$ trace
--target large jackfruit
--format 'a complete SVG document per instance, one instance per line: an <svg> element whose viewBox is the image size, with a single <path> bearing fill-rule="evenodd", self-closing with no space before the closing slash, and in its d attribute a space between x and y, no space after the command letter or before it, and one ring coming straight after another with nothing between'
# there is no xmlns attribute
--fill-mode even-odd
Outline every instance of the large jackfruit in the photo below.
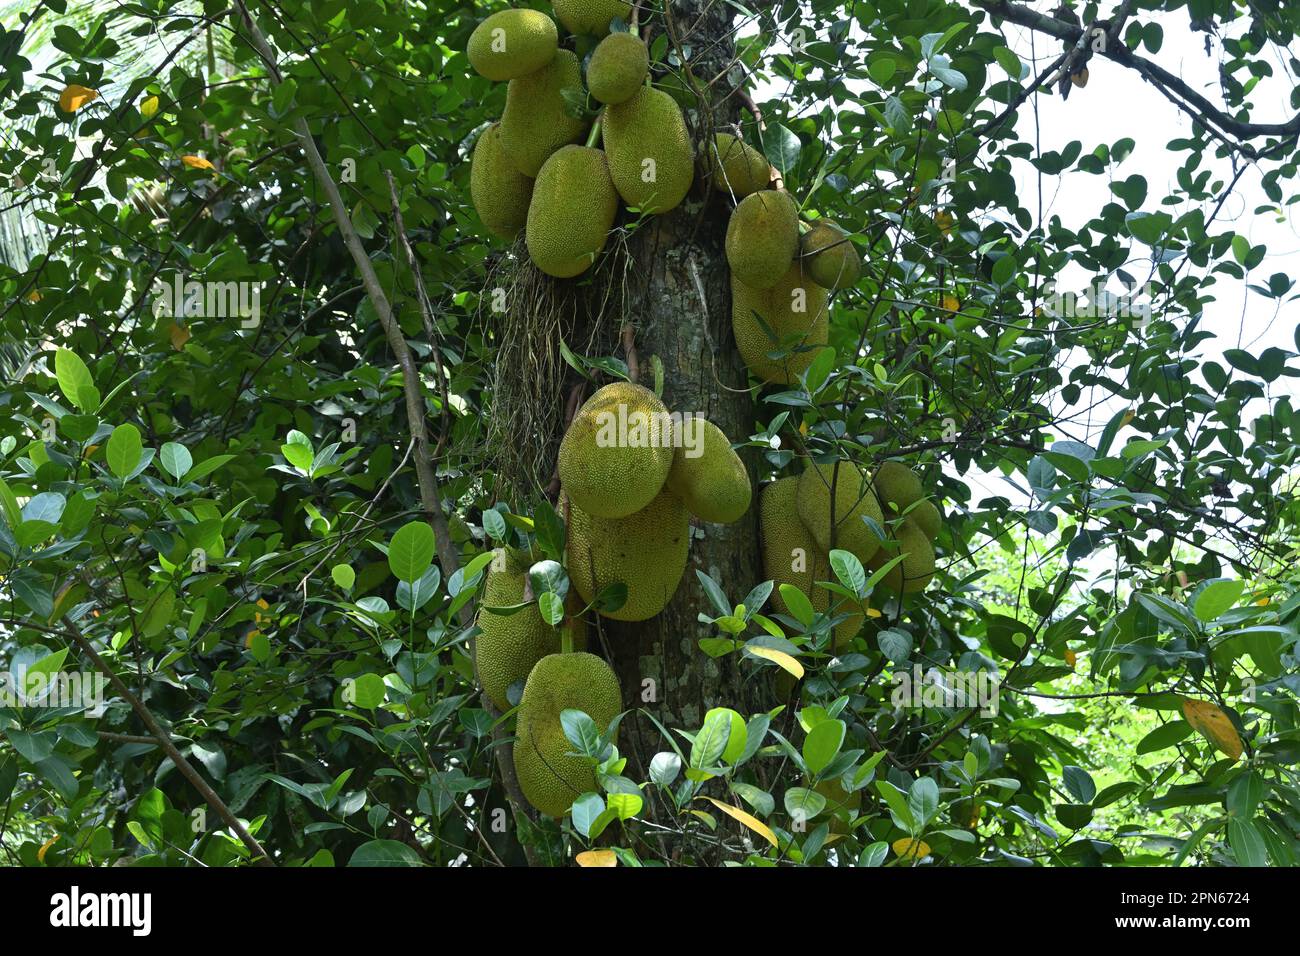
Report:
<svg viewBox="0 0 1300 956"><path fill-rule="evenodd" d="M871 570L878 570L900 553L904 556L902 561L887 573L880 584L896 592L903 593L919 592L927 587L933 577L936 565L936 556L930 540L922 529L912 520L904 518L894 531L893 538L880 548L867 563Z"/></svg>
<svg viewBox="0 0 1300 956"><path fill-rule="evenodd" d="M510 708L507 691L512 684L524 681L535 664L546 655L558 653L562 647L560 630L549 625L542 618L536 603L508 615L494 613L487 608L506 608L526 601L527 567L498 549L485 582L477 624L480 630L472 645L472 652L479 683L486 695L499 710L504 711ZM570 618L574 649L581 650L586 647L586 627L581 617Z"/></svg>
<svg viewBox="0 0 1300 956"><path fill-rule="evenodd" d="M609 31L611 22L615 17L628 21L633 4L619 0L554 0L553 7L557 17L569 32L574 34L603 35Z"/></svg>
<svg viewBox="0 0 1300 956"><path fill-rule="evenodd" d="M883 523L883 514L870 481L866 480L852 462L843 461L828 464L809 463L799 479L797 504L799 516L812 533L819 546L826 551L835 548L849 551L865 563L877 552L880 540L862 519L869 518L879 526ZM835 542L831 542L832 502L832 482L834 486L834 504Z"/></svg>
<svg viewBox="0 0 1300 956"><path fill-rule="evenodd" d="M924 497L924 492L919 476L901 462L890 460L882 463L877 469L873 478L873 484L878 498L884 508L891 509L894 514L900 514Z"/></svg>
<svg viewBox="0 0 1300 956"><path fill-rule="evenodd" d="M806 273L819 284L832 290L855 286L861 270L861 260L856 248L844 230L830 220L817 220L800 239L800 252Z"/></svg>
<svg viewBox="0 0 1300 956"><path fill-rule="evenodd" d="M739 199L766 188L770 181L771 171L770 163L762 153L730 133L717 133L708 149L708 158L714 189Z"/></svg>
<svg viewBox="0 0 1300 956"><path fill-rule="evenodd" d="M663 214L680 204L693 182L694 164L689 134L680 108L668 93L648 87L642 87L629 100L604 108L602 123L603 143L608 154L613 182L625 203L650 214Z"/></svg>
<svg viewBox="0 0 1300 956"><path fill-rule="evenodd" d="M558 457L559 478L567 497L587 514L601 518L621 518L643 509L659 494L669 474L674 458L672 423L666 406L652 391L628 382L618 382L600 388L579 410L561 442Z"/></svg>
<svg viewBox="0 0 1300 956"><path fill-rule="evenodd" d="M787 274L795 260L799 245L798 210L793 198L785 190L761 190L745 197L732 212L725 237L725 251L732 276L755 290L765 290L773 287Z"/></svg>
<svg viewBox="0 0 1300 956"><path fill-rule="evenodd" d="M526 220L526 243L530 258L542 272L558 278L568 278L582 273L592 266L605 244L617 213L618 201L609 173L604 153L597 149L574 145L560 147L544 164L535 184Z"/></svg>
<svg viewBox="0 0 1300 956"><path fill-rule="evenodd" d="M652 502L640 511L622 518L610 519L591 516L571 501L568 506L568 570L571 582L584 600L589 603L606 587L621 580L627 587L627 600L621 608L602 614L611 619L625 621L647 620L663 610L675 594L687 564L690 535L689 515L680 497L665 488Z"/></svg>
<svg viewBox="0 0 1300 956"><path fill-rule="evenodd" d="M649 68L649 54L644 42L635 34L619 32L607 35L595 48L588 63L587 72L587 84L589 92L599 102L610 105L623 103L632 97L640 90Z"/></svg>
<svg viewBox="0 0 1300 956"><path fill-rule="evenodd" d="M795 382L811 363L820 346L826 346L828 338L827 290L806 279L795 261L773 287L763 290L754 289L732 275L732 297L733 333L737 348L750 371L755 377L767 382L787 384ZM787 352L782 358L769 358L771 352Z"/></svg>
<svg viewBox="0 0 1300 956"><path fill-rule="evenodd" d="M547 65L532 73L511 80L508 85L506 104L501 123L501 144L516 169L527 177L537 177L545 161L562 146L580 140L586 129L586 123L581 119L569 115L563 91L569 89L581 94L581 65L576 54L562 48Z"/></svg>
<svg viewBox="0 0 1300 956"><path fill-rule="evenodd" d="M558 33L555 23L544 13L529 9L507 9L489 16L476 27L469 39L467 53L470 63L479 74L492 81L508 81L537 71L551 62L558 50Z"/></svg>
<svg viewBox="0 0 1300 956"><path fill-rule="evenodd" d="M525 226L535 181L518 172L506 156L500 141L500 123L491 126L480 136L475 146L471 162L471 197L474 207L487 230L494 235L507 241L512 240Z"/></svg>
<svg viewBox="0 0 1300 956"><path fill-rule="evenodd" d="M738 520L748 509L751 498L751 484L744 465L725 434L716 425L702 418L693 418L683 422L681 427L685 436L675 449L673 463L666 482L668 488L678 495L691 513L708 522L728 524Z"/></svg>
<svg viewBox="0 0 1300 956"><path fill-rule="evenodd" d="M552 654L537 662L527 679L517 714L517 738L512 751L516 774L522 793L535 808L551 817L561 818L580 794L597 790L594 768L585 758L569 755L575 750L564 734L560 715L567 709L581 710L592 718L602 735L623 708L617 676L603 659L587 653Z"/></svg>
<svg viewBox="0 0 1300 956"><path fill-rule="evenodd" d="M817 613L826 613L831 605L831 593L815 582L834 580L826 551L819 546L814 537L799 517L797 506L798 477L786 477L770 483L761 489L759 499L760 534L764 576L774 582L772 601L780 612L789 615L791 610L780 592L780 585L788 584L804 592ZM848 618L835 627L832 648L835 653L842 651L862 627L863 616L854 610Z"/></svg>
<svg viewBox="0 0 1300 956"><path fill-rule="evenodd" d="M907 514L907 518L917 525L932 543L942 529L942 516L937 506L930 499L919 501Z"/></svg>

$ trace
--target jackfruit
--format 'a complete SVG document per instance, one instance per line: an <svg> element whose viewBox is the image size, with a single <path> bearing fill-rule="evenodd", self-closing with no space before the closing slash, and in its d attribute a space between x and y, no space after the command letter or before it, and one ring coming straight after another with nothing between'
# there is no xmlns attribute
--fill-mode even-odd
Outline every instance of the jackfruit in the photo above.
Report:
<svg viewBox="0 0 1300 956"><path fill-rule="evenodd" d="M828 338L827 290L804 278L796 261L773 287L757 291L732 275L733 334L737 348L750 371L755 377L767 382L787 384L795 381L810 365L820 346L826 345ZM767 357L771 352L789 352L784 357L776 359Z"/></svg>
<svg viewBox="0 0 1300 956"><path fill-rule="evenodd" d="M901 514L925 495L919 476L905 465L900 462L891 460L882 463L877 469L873 479L873 483L878 499L886 509L890 509L895 514Z"/></svg>
<svg viewBox="0 0 1300 956"><path fill-rule="evenodd" d="M818 546L814 537L799 517L797 503L799 478L785 477L770 483L760 490L759 510L761 549L765 578L774 581L772 601L779 612L789 615L791 610L780 592L780 584L789 584L801 590L808 596L814 611L825 614L831 605L831 593L814 582L834 580L826 551ZM854 610L848 618L835 627L831 652L838 653L844 649L861 628L863 615Z"/></svg>
<svg viewBox="0 0 1300 956"><path fill-rule="evenodd" d="M577 34L603 35L609 32L611 21L617 16L627 22L633 5L622 0L554 0L553 5L556 16L570 33Z"/></svg>
<svg viewBox="0 0 1300 956"><path fill-rule="evenodd" d="M590 603L608 586L621 580L627 587L627 599L621 608L602 614L614 620L627 621L647 620L663 610L675 594L687 564L690 535L689 515L680 498L670 490L665 489L644 509L622 518L610 519L591 516L571 501L568 507L569 551L568 570L572 584L584 601Z"/></svg>
<svg viewBox="0 0 1300 956"><path fill-rule="evenodd" d="M871 570L877 570L900 553L904 554L903 560L890 571L879 583L898 593L912 593L924 590L932 579L936 564L935 552L925 533L911 520L904 519L894 531L894 538L879 549L866 563Z"/></svg>
<svg viewBox="0 0 1300 956"><path fill-rule="evenodd" d="M494 235L507 241L512 240L525 226L534 185L533 180L519 173L509 161L500 144L500 123L491 126L480 136L475 146L471 162L471 197L474 207L487 230Z"/></svg>
<svg viewBox="0 0 1300 956"><path fill-rule="evenodd" d="M876 535L862 519L868 517L879 525L884 521L881 508L870 482L864 479L854 463L844 461L825 464L809 463L799 480L797 506L800 518L812 533L819 547L828 551L833 547L851 552L864 563L876 553L880 543ZM834 485L835 542L831 542L831 493L832 481Z"/></svg>
<svg viewBox="0 0 1300 956"><path fill-rule="evenodd" d="M932 543L938 535L942 526L942 516L937 506L930 500L926 499L919 502L907 513L907 518L917 525Z"/></svg>
<svg viewBox="0 0 1300 956"><path fill-rule="evenodd" d="M489 16L475 28L468 42L467 55L473 68L481 75L492 81L508 81L537 71L551 62L558 50L558 33L555 23L544 13L529 9L507 9Z"/></svg>
<svg viewBox="0 0 1300 956"><path fill-rule="evenodd" d="M499 710L504 712L510 708L507 691L512 684L524 681L535 664L546 655L558 653L561 647L560 630L549 625L542 618L536 603L508 615L495 614L487 608L513 606L524 602L527 583L527 568L498 549L492 565L503 564L489 571L485 582L477 624L480 630L471 648L479 683L486 695ZM586 648L586 627L581 617L570 618L574 649L581 650Z"/></svg>
<svg viewBox="0 0 1300 956"><path fill-rule="evenodd" d="M562 817L580 794L597 790L594 767L583 757L569 755L575 750L564 734L561 718L563 710L576 709L588 714L603 735L623 708L618 679L606 661L589 653L550 654L538 661L527 678L517 717L517 738L513 748L513 757L517 779L524 796L540 812L556 818Z"/></svg>
<svg viewBox="0 0 1300 956"><path fill-rule="evenodd" d="M548 64L535 72L510 80L507 91L506 105L501 121L501 145L517 170L526 176L537 177L545 161L562 146L580 140L586 129L586 123L581 119L569 115L563 91L569 89L581 93L581 66L577 55L561 48Z"/></svg>
<svg viewBox="0 0 1300 956"><path fill-rule="evenodd" d="M649 66L649 55L645 44L635 34L619 32L607 35L595 48L588 63L587 72L588 90L595 99L604 104L613 105L625 102L639 91L647 74Z"/></svg>
<svg viewBox="0 0 1300 956"><path fill-rule="evenodd" d="M625 203L650 214L662 214L678 206L693 184L694 162L689 134L680 108L668 93L648 87L641 87L629 100L604 108L602 123L603 144L608 155L613 182Z"/></svg>
<svg viewBox="0 0 1300 956"><path fill-rule="evenodd" d="M739 199L766 188L770 180L771 172L770 163L761 152L729 133L717 133L709 150L709 163L714 189L733 196Z"/></svg>
<svg viewBox="0 0 1300 956"><path fill-rule="evenodd" d="M831 833L842 834L849 832L849 823L861 812L862 790L849 791L843 786L842 778L837 777L820 781L812 789L826 798L826 806L815 819L819 822L829 819L829 828ZM847 820L842 818L847 815Z"/></svg>
<svg viewBox="0 0 1300 956"><path fill-rule="evenodd" d="M604 153L597 149L574 145L560 147L544 164L536 182L526 221L526 244L531 259L541 271L558 278L567 278L583 273L592 266L605 244L617 213L618 199L609 176L608 166Z"/></svg>
<svg viewBox="0 0 1300 956"><path fill-rule="evenodd" d="M738 520L748 509L751 498L751 485L744 465L725 434L715 425L701 417L685 421L681 426L687 435L676 447L666 486L678 495L691 513L708 522L728 524ZM693 445L693 449L686 448L687 440ZM691 451L699 452L693 458Z"/></svg>
<svg viewBox="0 0 1300 956"><path fill-rule="evenodd" d="M756 291L770 289L786 276L795 260L799 245L798 210L793 198L783 190L762 190L745 196L733 211L728 224L725 241L725 252L733 277Z"/></svg>
<svg viewBox="0 0 1300 956"><path fill-rule="evenodd" d="M846 232L830 220L817 220L800 239L800 254L803 259L805 270L815 282L831 290L841 289L855 285L859 277L861 269L861 259L853 243Z"/></svg>
<svg viewBox="0 0 1300 956"><path fill-rule="evenodd" d="M669 474L674 458L672 425L666 406L652 391L631 383L620 382L601 387L579 410L561 442L558 457L558 469L562 487L570 500L587 514L599 518L621 518L642 510L659 494Z"/></svg>

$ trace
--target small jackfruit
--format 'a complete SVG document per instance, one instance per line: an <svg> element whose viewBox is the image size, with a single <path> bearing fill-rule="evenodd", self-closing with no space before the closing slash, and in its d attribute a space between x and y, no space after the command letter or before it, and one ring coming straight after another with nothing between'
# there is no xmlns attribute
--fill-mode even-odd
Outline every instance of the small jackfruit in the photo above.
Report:
<svg viewBox="0 0 1300 956"><path fill-rule="evenodd" d="M844 787L842 778L837 777L820 781L812 788L826 799L826 805L816 820L830 819L829 828L831 833L842 834L849 832L849 823L861 812L862 798L862 790L850 791Z"/></svg>
<svg viewBox="0 0 1300 956"><path fill-rule="evenodd" d="M770 163L762 153L730 133L717 133L709 150L709 165L715 189L739 199L765 189L770 182L771 170Z"/></svg>
<svg viewBox="0 0 1300 956"><path fill-rule="evenodd" d="M731 279L733 334L737 348L750 371L755 377L767 382L787 384L796 381L812 362L820 346L826 346L828 339L827 291L801 274L799 263L794 262L772 287L765 290L753 289L733 275ZM769 358L772 352L787 352L782 358Z"/></svg>
<svg viewBox="0 0 1300 956"><path fill-rule="evenodd" d="M633 5L623 0L553 0L553 7L557 17L569 32L578 35L604 35L609 31L611 22L616 16L627 22Z"/></svg>
<svg viewBox="0 0 1300 956"><path fill-rule="evenodd" d="M487 230L494 235L507 241L512 240L525 226L535 181L518 172L507 158L500 142L500 123L491 125L480 137L475 146L471 162L471 197L474 207Z"/></svg>
<svg viewBox="0 0 1300 956"><path fill-rule="evenodd" d="M689 134L680 108L668 93L648 87L640 87L632 97L624 102L604 108L602 122L603 143L608 154L613 182L625 203L650 214L663 214L679 205L691 187L694 175L694 162Z"/></svg>
<svg viewBox="0 0 1300 956"><path fill-rule="evenodd" d="M536 178L545 162L558 148L581 139L586 129L585 121L570 115L563 91L572 90L581 95L581 66L577 55L561 48L547 65L532 73L510 80L507 90L506 106L501 121L501 145L517 170L527 176Z"/></svg>
<svg viewBox="0 0 1300 956"><path fill-rule="evenodd" d="M930 499L919 501L907 514L907 518L917 525L932 543L942 529L942 516L937 506Z"/></svg>
<svg viewBox="0 0 1300 956"><path fill-rule="evenodd" d="M806 273L820 285L832 290L849 287L856 284L861 270L861 260L856 248L846 232L830 220L817 220L800 239L800 253Z"/></svg>
<svg viewBox="0 0 1300 956"><path fill-rule="evenodd" d="M649 54L644 42L635 34L622 32L608 34L595 48L588 63L587 72L587 84L589 92L598 101L610 106L625 102L637 93L643 84L649 68Z"/></svg>
<svg viewBox="0 0 1300 956"><path fill-rule="evenodd" d="M536 602L509 615L493 613L489 608L503 608L522 604L526 600L527 569L499 549L485 581L477 624L480 630L472 645L472 654L479 683L486 695L501 712L510 709L507 691L512 684L524 681L535 664L546 655L558 653L561 648L560 630L543 621ZM580 650L586 647L586 628L581 617L573 617L571 621L574 648Z"/></svg>
<svg viewBox="0 0 1300 956"><path fill-rule="evenodd" d="M766 290L778 283L789 271L799 249L798 208L787 191L764 189L746 196L732 212L725 237L725 252L732 276L755 290Z"/></svg>
<svg viewBox="0 0 1300 956"><path fill-rule="evenodd" d="M562 440L558 455L558 471L566 496L587 514L600 518L621 518L642 510L660 493L672 467L674 455L672 422L665 404L652 391L628 382L618 382L602 387L580 408Z"/></svg>
<svg viewBox="0 0 1300 956"><path fill-rule="evenodd" d="M645 621L663 610L675 594L687 564L690 536L689 514L680 498L670 490L665 489L640 511L622 518L609 519L590 516L571 501L568 506L568 571L572 583L584 601L590 603L609 585L621 581L627 586L627 598L622 607L602 614L610 619L624 621Z"/></svg>
<svg viewBox="0 0 1300 956"><path fill-rule="evenodd" d="M725 434L716 425L702 418L693 418L682 423L685 436L675 449L673 463L666 482L668 488L677 494L691 513L708 522L728 524L738 520L748 509L751 498L751 484L744 465ZM687 449L688 440L692 447Z"/></svg>
<svg viewBox="0 0 1300 956"><path fill-rule="evenodd" d="M467 48L467 55L473 68L481 75L492 81L507 81L535 72L550 63L558 50L558 33L555 23L544 13L529 9L507 9L491 15L479 24L470 36Z"/></svg>
<svg viewBox="0 0 1300 956"><path fill-rule="evenodd" d="M594 767L583 757L570 755L575 749L564 734L561 717L564 710L575 709L588 714L603 735L623 708L618 679L605 660L588 653L548 655L537 662L527 679L517 714L517 738L513 748L513 759L520 788L529 803L548 816L560 818L570 809L574 799L584 793L598 790Z"/></svg>
<svg viewBox="0 0 1300 956"><path fill-rule="evenodd" d="M912 593L924 590L932 579L936 565L936 556L929 538L912 520L904 519L895 530L893 539L880 548L866 563L871 570L878 570L900 553L904 555L903 560L887 573L880 583L891 590L901 593Z"/></svg>
<svg viewBox="0 0 1300 956"><path fill-rule="evenodd" d="M883 523L883 514L871 484L852 462L842 461L828 464L809 463L799 480L797 505L799 515L822 549L829 551L832 547L849 551L865 563L875 554L881 543L862 518L869 518L879 525ZM831 542L832 502L832 483L834 487L835 542Z"/></svg>
<svg viewBox="0 0 1300 956"><path fill-rule="evenodd" d="M890 509L895 514L900 514L924 497L924 491L919 476L900 461L884 461L877 469L873 478L873 483L878 499L886 509Z"/></svg>
<svg viewBox="0 0 1300 956"><path fill-rule="evenodd" d="M605 154L597 149L568 144L549 157L538 176L528 210L525 237L529 256L540 270L553 277L567 278L581 274L592 266L605 244L617 213L618 200L610 179Z"/></svg>

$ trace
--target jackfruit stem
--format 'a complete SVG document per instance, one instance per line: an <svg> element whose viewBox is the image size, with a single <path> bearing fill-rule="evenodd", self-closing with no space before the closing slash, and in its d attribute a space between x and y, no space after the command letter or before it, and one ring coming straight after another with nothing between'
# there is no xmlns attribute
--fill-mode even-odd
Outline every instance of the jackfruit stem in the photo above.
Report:
<svg viewBox="0 0 1300 956"><path fill-rule="evenodd" d="M601 131L602 121L604 117L604 109L602 109L592 126L591 130L585 144L586 148L594 148Z"/></svg>
<svg viewBox="0 0 1300 956"><path fill-rule="evenodd" d="M565 654L571 654L574 652L573 643L573 635L571 622L566 618L561 626L560 635L560 653Z"/></svg>

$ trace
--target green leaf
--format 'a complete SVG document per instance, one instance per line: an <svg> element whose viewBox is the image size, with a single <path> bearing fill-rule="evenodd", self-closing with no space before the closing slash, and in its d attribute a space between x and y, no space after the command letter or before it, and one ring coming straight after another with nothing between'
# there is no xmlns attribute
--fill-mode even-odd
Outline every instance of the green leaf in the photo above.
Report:
<svg viewBox="0 0 1300 956"><path fill-rule="evenodd" d="M819 775L838 755L843 744L847 728L843 721L836 719L821 721L809 732L803 744L802 753L809 773L815 776Z"/></svg>
<svg viewBox="0 0 1300 956"><path fill-rule="evenodd" d="M1246 586L1246 581L1234 579L1217 579L1208 582L1196 596L1193 607L1193 611L1199 620L1207 623L1215 620L1236 605Z"/></svg>
<svg viewBox="0 0 1300 956"><path fill-rule="evenodd" d="M412 583L419 580L431 564L435 551L435 536L431 527L425 521L413 521L406 524L395 533L390 541L388 553L388 564L393 574L401 581Z"/></svg>
<svg viewBox="0 0 1300 956"><path fill-rule="evenodd" d="M1230 816L1227 827L1228 842L1234 856L1240 865L1251 867L1265 867L1268 861L1265 843L1259 830L1253 821Z"/></svg>
<svg viewBox="0 0 1300 956"><path fill-rule="evenodd" d="M860 597L864 592L866 581L866 575L860 560L851 552L840 549L832 549L829 554L829 560L831 567L840 583Z"/></svg>
<svg viewBox="0 0 1300 956"><path fill-rule="evenodd" d="M84 412L92 412L98 410L99 400L99 392L94 386L92 375L83 360L69 349L59 348L55 354L55 372L59 387L66 398Z"/></svg>
<svg viewBox="0 0 1300 956"><path fill-rule="evenodd" d="M798 823L806 824L825 809L827 802L826 797L817 791L801 787L792 787L786 790L783 801L787 813Z"/></svg>
<svg viewBox="0 0 1300 956"><path fill-rule="evenodd" d="M920 829L923 830L938 811L939 801L939 787L931 777L920 777L913 782L909 790L907 800L908 806Z"/></svg>
<svg viewBox="0 0 1300 956"><path fill-rule="evenodd" d="M355 571L348 565L344 564L334 565L331 571L331 578L337 586L345 590L350 590L354 585L356 576Z"/></svg>
<svg viewBox="0 0 1300 956"><path fill-rule="evenodd" d="M124 423L115 428L109 438L105 452L107 462L112 472L121 479L125 479L132 474L139 462L143 448L140 432L134 424Z"/></svg>
<svg viewBox="0 0 1300 956"><path fill-rule="evenodd" d="M789 612L802 626L809 627L816 613L809 599L800 588L789 584L780 584L779 592L786 605Z"/></svg>
<svg viewBox="0 0 1300 956"><path fill-rule="evenodd" d="M352 703L364 709L373 709L383 703L386 697L387 687L382 677L374 673L366 673L355 678L352 685Z"/></svg>
<svg viewBox="0 0 1300 956"><path fill-rule="evenodd" d="M696 735L691 750L689 765L695 769L709 769L717 766L723 754L726 750L732 726L731 711L724 708L717 708L708 712L701 728Z"/></svg>
<svg viewBox="0 0 1300 956"><path fill-rule="evenodd" d="M1136 755L1142 755L1154 752L1174 746L1182 741L1192 734L1193 730L1191 726L1183 721L1176 721L1164 725L1153 730L1143 737L1136 747Z"/></svg>
<svg viewBox="0 0 1300 956"><path fill-rule="evenodd" d="M173 441L163 444L159 451L159 463L162 469L176 479L180 479L189 472L193 465L191 453L182 445Z"/></svg>
<svg viewBox="0 0 1300 956"><path fill-rule="evenodd" d="M421 862L418 854L408 845L394 840L384 839L376 839L359 846L349 860L348 867L359 867L421 866Z"/></svg>

